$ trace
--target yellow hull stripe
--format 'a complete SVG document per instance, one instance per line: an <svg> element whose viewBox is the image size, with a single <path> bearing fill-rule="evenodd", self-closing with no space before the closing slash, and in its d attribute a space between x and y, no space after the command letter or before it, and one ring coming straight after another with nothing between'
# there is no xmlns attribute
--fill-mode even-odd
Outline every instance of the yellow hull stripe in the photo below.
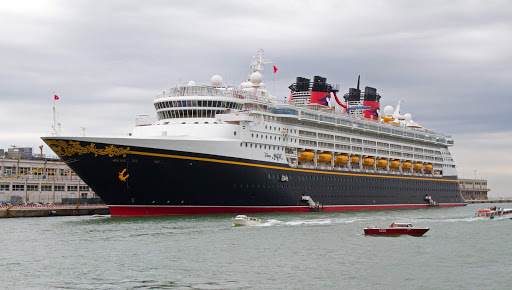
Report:
<svg viewBox="0 0 512 290"><path fill-rule="evenodd" d="M373 175L363 174L348 173L334 172L329 172L314 170L292 168L288 168L276 166L265 165L223 160L197 157L174 155L164 154L143 152L137 151L128 151L127 154L139 155L159 157L199 161L219 163L246 166L265 168L292 171L298 172L315 173L331 175L355 176L364 177L377 177L386 178L403 179L424 180L439 181L454 182L458 182L458 180L437 179L429 178L408 177L398 176Z"/></svg>

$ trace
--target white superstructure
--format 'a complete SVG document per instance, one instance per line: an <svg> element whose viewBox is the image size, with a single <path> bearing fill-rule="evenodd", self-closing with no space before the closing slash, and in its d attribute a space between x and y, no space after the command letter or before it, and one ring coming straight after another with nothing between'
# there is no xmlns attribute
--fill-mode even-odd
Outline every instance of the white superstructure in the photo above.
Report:
<svg viewBox="0 0 512 290"><path fill-rule="evenodd" d="M211 85L197 85L193 82L173 88L153 100L158 119L155 123L139 122L125 143L134 146L148 144L155 148L202 153L262 161L286 163L295 168L321 169L326 170L386 173L402 175L431 176L457 176L455 165L448 148L455 143L450 137L423 128L413 121L410 114L400 115L400 105L395 109L386 107L378 120L365 119L358 114L339 114L331 107L303 104L289 104L280 102L266 90L263 81L263 64L267 62L261 49L252 62L248 78L238 87L225 87L221 76L213 76ZM123 145L123 137L105 141Z"/></svg>

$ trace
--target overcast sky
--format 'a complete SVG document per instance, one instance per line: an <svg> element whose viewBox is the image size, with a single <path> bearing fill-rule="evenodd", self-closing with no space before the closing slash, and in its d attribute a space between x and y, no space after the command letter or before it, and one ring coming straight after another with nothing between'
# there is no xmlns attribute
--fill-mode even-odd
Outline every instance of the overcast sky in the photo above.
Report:
<svg viewBox="0 0 512 290"><path fill-rule="evenodd" d="M212 75L221 74L226 84L237 85L246 79L251 58L260 47L279 70L274 74L268 65L264 81L271 92L282 98L289 95L288 86L299 76L310 78L315 75L325 76L329 83L340 84L342 93L356 85L357 76L361 74L361 86L375 86L381 95L382 106L395 105L400 98L405 98L401 113L411 113L415 121L425 127L453 136L456 145L452 150L461 177L479 177L488 178L493 196L512 196L512 133L510 117L512 106L512 1L204 1L0 1L0 148L7 149L10 145L36 147L44 143L38 138L51 132L53 93L58 94L57 109L63 135L80 135L84 126L88 136L128 134L138 113L155 116L152 101L155 95L179 83L193 80L199 84L208 84Z"/></svg>

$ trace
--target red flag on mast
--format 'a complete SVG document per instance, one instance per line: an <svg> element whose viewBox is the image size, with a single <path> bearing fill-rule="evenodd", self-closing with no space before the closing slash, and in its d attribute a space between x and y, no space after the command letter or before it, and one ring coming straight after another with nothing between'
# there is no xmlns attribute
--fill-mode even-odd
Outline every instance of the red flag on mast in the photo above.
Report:
<svg viewBox="0 0 512 290"><path fill-rule="evenodd" d="M278 69L274 66L276 65L273 65L274 73L276 73Z"/></svg>
<svg viewBox="0 0 512 290"><path fill-rule="evenodd" d="M54 100L59 100L59 97L56 95L54 95Z"/></svg>

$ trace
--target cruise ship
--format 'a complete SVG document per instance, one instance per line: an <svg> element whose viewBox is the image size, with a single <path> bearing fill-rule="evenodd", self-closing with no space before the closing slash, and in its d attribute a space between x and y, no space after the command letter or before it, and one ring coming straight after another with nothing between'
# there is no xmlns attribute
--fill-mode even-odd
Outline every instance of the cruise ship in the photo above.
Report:
<svg viewBox="0 0 512 290"><path fill-rule="evenodd" d="M194 81L174 87L160 95L153 101L157 117L154 123L141 118L128 136L106 137L75 137L53 136L42 138L50 148L74 170L109 207L113 216L175 215L188 214L217 214L359 210L409 208L440 206L463 206L467 204L461 195L455 165L448 149L455 144L451 137L424 128L412 120L411 114L401 114L401 101L396 107L386 106L381 113L380 104L381 97L373 87L359 88L359 82L342 97L338 96L340 86L328 84L325 77L316 76L311 79L300 77L290 87L290 97L281 102L267 90L263 80L264 65L272 62L265 60L263 50L259 50L252 60L247 79L236 87L224 86L222 76L212 76L210 85L196 85Z"/></svg>

